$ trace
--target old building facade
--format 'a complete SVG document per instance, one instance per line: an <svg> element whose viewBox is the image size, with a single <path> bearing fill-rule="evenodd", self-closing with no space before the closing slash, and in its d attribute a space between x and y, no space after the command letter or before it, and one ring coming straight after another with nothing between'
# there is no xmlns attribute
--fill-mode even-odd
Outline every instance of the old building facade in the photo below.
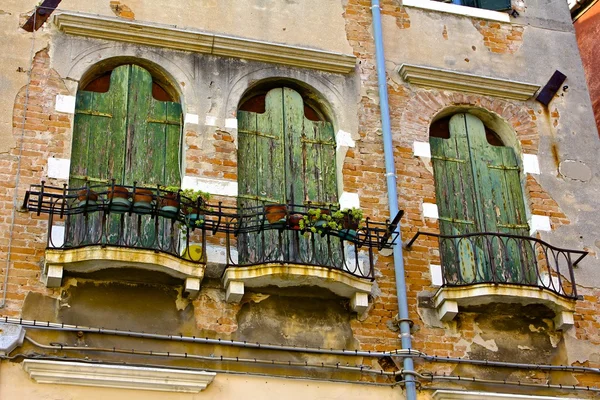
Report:
<svg viewBox="0 0 600 400"><path fill-rule="evenodd" d="M533 0L452 2L421 0L233 1L59 1L7 1L0 13L4 37L0 105L0 159L4 173L0 213L1 340L0 398L253 398L446 399L465 398L596 398L600 389L600 230L597 217L600 144L567 2ZM343 226L345 208L360 208L367 218L357 227ZM377 61L379 39L383 45L384 62Z"/></svg>

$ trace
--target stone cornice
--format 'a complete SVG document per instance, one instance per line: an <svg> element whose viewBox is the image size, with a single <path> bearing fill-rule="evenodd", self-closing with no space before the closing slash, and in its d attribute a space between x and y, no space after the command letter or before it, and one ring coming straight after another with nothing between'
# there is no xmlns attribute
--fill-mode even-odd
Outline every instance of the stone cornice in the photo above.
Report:
<svg viewBox="0 0 600 400"><path fill-rule="evenodd" d="M403 80L409 83L426 87L472 93L499 97L516 100L527 100L533 96L540 87L539 85L477 75L429 67L406 64L403 64L398 71Z"/></svg>
<svg viewBox="0 0 600 400"><path fill-rule="evenodd" d="M102 39L126 42L193 52L240 58L296 67L313 69L337 73L349 73L355 71L356 57L351 55L277 43L267 42L237 37L204 32L198 30L186 29L168 25L126 20L116 18L97 15L64 11L54 16L54 21L59 30L67 34Z"/></svg>
<svg viewBox="0 0 600 400"><path fill-rule="evenodd" d="M23 363L23 369L38 383L63 384L116 388L167 391L189 393L197 393L205 389L213 380L216 375L214 372L196 371L180 369L170 369L138 367L123 365L96 364L73 362L27 359Z"/></svg>

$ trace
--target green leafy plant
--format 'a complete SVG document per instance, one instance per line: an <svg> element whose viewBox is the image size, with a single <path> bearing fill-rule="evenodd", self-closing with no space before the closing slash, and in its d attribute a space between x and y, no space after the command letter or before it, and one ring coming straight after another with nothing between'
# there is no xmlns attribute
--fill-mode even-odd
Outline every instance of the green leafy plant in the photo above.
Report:
<svg viewBox="0 0 600 400"><path fill-rule="evenodd" d="M200 190L188 189L181 190L181 195L190 201L193 206L187 211L192 211L196 208L195 206L197 203L199 198L201 199L200 204L201 202L201 210L206 210L206 207L204 205L210 198L210 193L204 192ZM189 209L189 202L188 207Z"/></svg>
<svg viewBox="0 0 600 400"><path fill-rule="evenodd" d="M196 213L208 210L206 206L206 202L210 199L210 193L199 190L189 189L182 189L178 186L161 186L160 189L164 191L176 194L176 193L180 192L182 199L182 209L185 213L190 214ZM201 199L200 204L200 208L197 207L199 197Z"/></svg>
<svg viewBox="0 0 600 400"><path fill-rule="evenodd" d="M347 209L339 210L333 213L332 218L340 225L341 229L351 229L355 230L360 229L364 226L364 215L362 210L358 208L345 208Z"/></svg>
<svg viewBox="0 0 600 400"><path fill-rule="evenodd" d="M309 209L307 213L299 222L300 230L304 231L304 235L309 235L310 232L324 235L328 231L332 229L338 231L341 227L337 221L333 219L329 209L313 208L315 209Z"/></svg>

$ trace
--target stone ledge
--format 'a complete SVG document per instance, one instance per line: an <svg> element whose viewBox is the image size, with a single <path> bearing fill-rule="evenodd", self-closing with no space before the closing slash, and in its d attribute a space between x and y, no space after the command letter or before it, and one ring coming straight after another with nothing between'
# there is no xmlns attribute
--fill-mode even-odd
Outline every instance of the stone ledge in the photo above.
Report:
<svg viewBox="0 0 600 400"><path fill-rule="evenodd" d="M113 268L133 268L161 272L173 277L185 280L185 291L192 296L197 295L206 268L204 264L199 264L167 254L148 250L114 247L91 246L75 249L47 249L45 255L45 282L48 287L61 287L63 271L86 273Z"/></svg>
<svg viewBox="0 0 600 400"><path fill-rule="evenodd" d="M43 360L25 359L22 364L24 369L36 383L62 384L143 390L164 391L187 393L198 393L203 390L212 382L217 374L213 372L197 371L178 369L166 369L115 365Z"/></svg>
<svg viewBox="0 0 600 400"><path fill-rule="evenodd" d="M523 305L536 304L543 304L556 313L555 326L557 330L568 330L574 323L573 316L575 309L575 300L566 299L548 290L535 287L529 287L504 284L493 284L483 283L469 286L455 287L441 287L433 297L433 305L437 309L440 320L445 321L451 321L458 313L460 307L498 303L514 303Z"/></svg>
<svg viewBox="0 0 600 400"><path fill-rule="evenodd" d="M230 267L225 270L222 280L223 284L227 291L227 301L234 302L239 302L244 294L244 287L260 288L268 286L286 287L309 286L315 286L327 289L340 296L350 299L353 310L359 313L364 312L368 306L368 296L372 287L372 281L356 277L343 271L324 267L295 264L279 264L272 263L255 266L245 267Z"/></svg>
<svg viewBox="0 0 600 400"><path fill-rule="evenodd" d="M313 69L337 73L350 73L355 70L356 56L308 48L203 32L197 30L180 28L168 25L126 20L110 17L66 11L54 15L54 22L59 30L67 34L153 46L193 52L240 58L296 67Z"/></svg>
<svg viewBox="0 0 600 400"><path fill-rule="evenodd" d="M539 85L503 79L482 76L430 67L404 64L397 70L403 80L409 83L426 87L472 93L483 95L487 95L516 100L524 101L530 99L537 91L540 87Z"/></svg>

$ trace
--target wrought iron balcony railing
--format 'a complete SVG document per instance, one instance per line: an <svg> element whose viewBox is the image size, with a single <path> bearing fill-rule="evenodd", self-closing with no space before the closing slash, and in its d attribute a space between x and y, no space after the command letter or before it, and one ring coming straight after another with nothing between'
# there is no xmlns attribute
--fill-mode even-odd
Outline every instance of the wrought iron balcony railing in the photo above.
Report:
<svg viewBox="0 0 600 400"><path fill-rule="evenodd" d="M318 207L314 205L264 205L248 208L229 207L221 203L209 204L200 199L193 201L179 193L170 192L158 187L152 189L111 184L91 185L83 188L51 187L42 185L33 185L27 193L24 202L24 207L39 215L43 213L49 216L47 245L49 249L71 249L89 246L115 246L158 251L198 263L206 263L207 238L209 243L226 247L227 266L240 267L272 263L288 263L312 265L341 270L358 277L374 279L373 249L391 248L398 235L396 231L402 211L390 222L373 222L367 217L361 227L345 228L338 224L303 226L302 222ZM64 224L64 232L56 233L52 227L59 222ZM186 251L193 244L201 244L201 252ZM280 215L273 221L271 207L276 206ZM323 213L336 210L330 208Z"/></svg>
<svg viewBox="0 0 600 400"><path fill-rule="evenodd" d="M560 296L573 299L578 298L573 269L589 252L559 248L533 237L489 232L474 233L459 235L445 235L423 232L417 232L413 238L405 245L408 250L420 236L438 237L442 270L443 286L465 286L483 283L505 284L536 287L546 289Z"/></svg>

